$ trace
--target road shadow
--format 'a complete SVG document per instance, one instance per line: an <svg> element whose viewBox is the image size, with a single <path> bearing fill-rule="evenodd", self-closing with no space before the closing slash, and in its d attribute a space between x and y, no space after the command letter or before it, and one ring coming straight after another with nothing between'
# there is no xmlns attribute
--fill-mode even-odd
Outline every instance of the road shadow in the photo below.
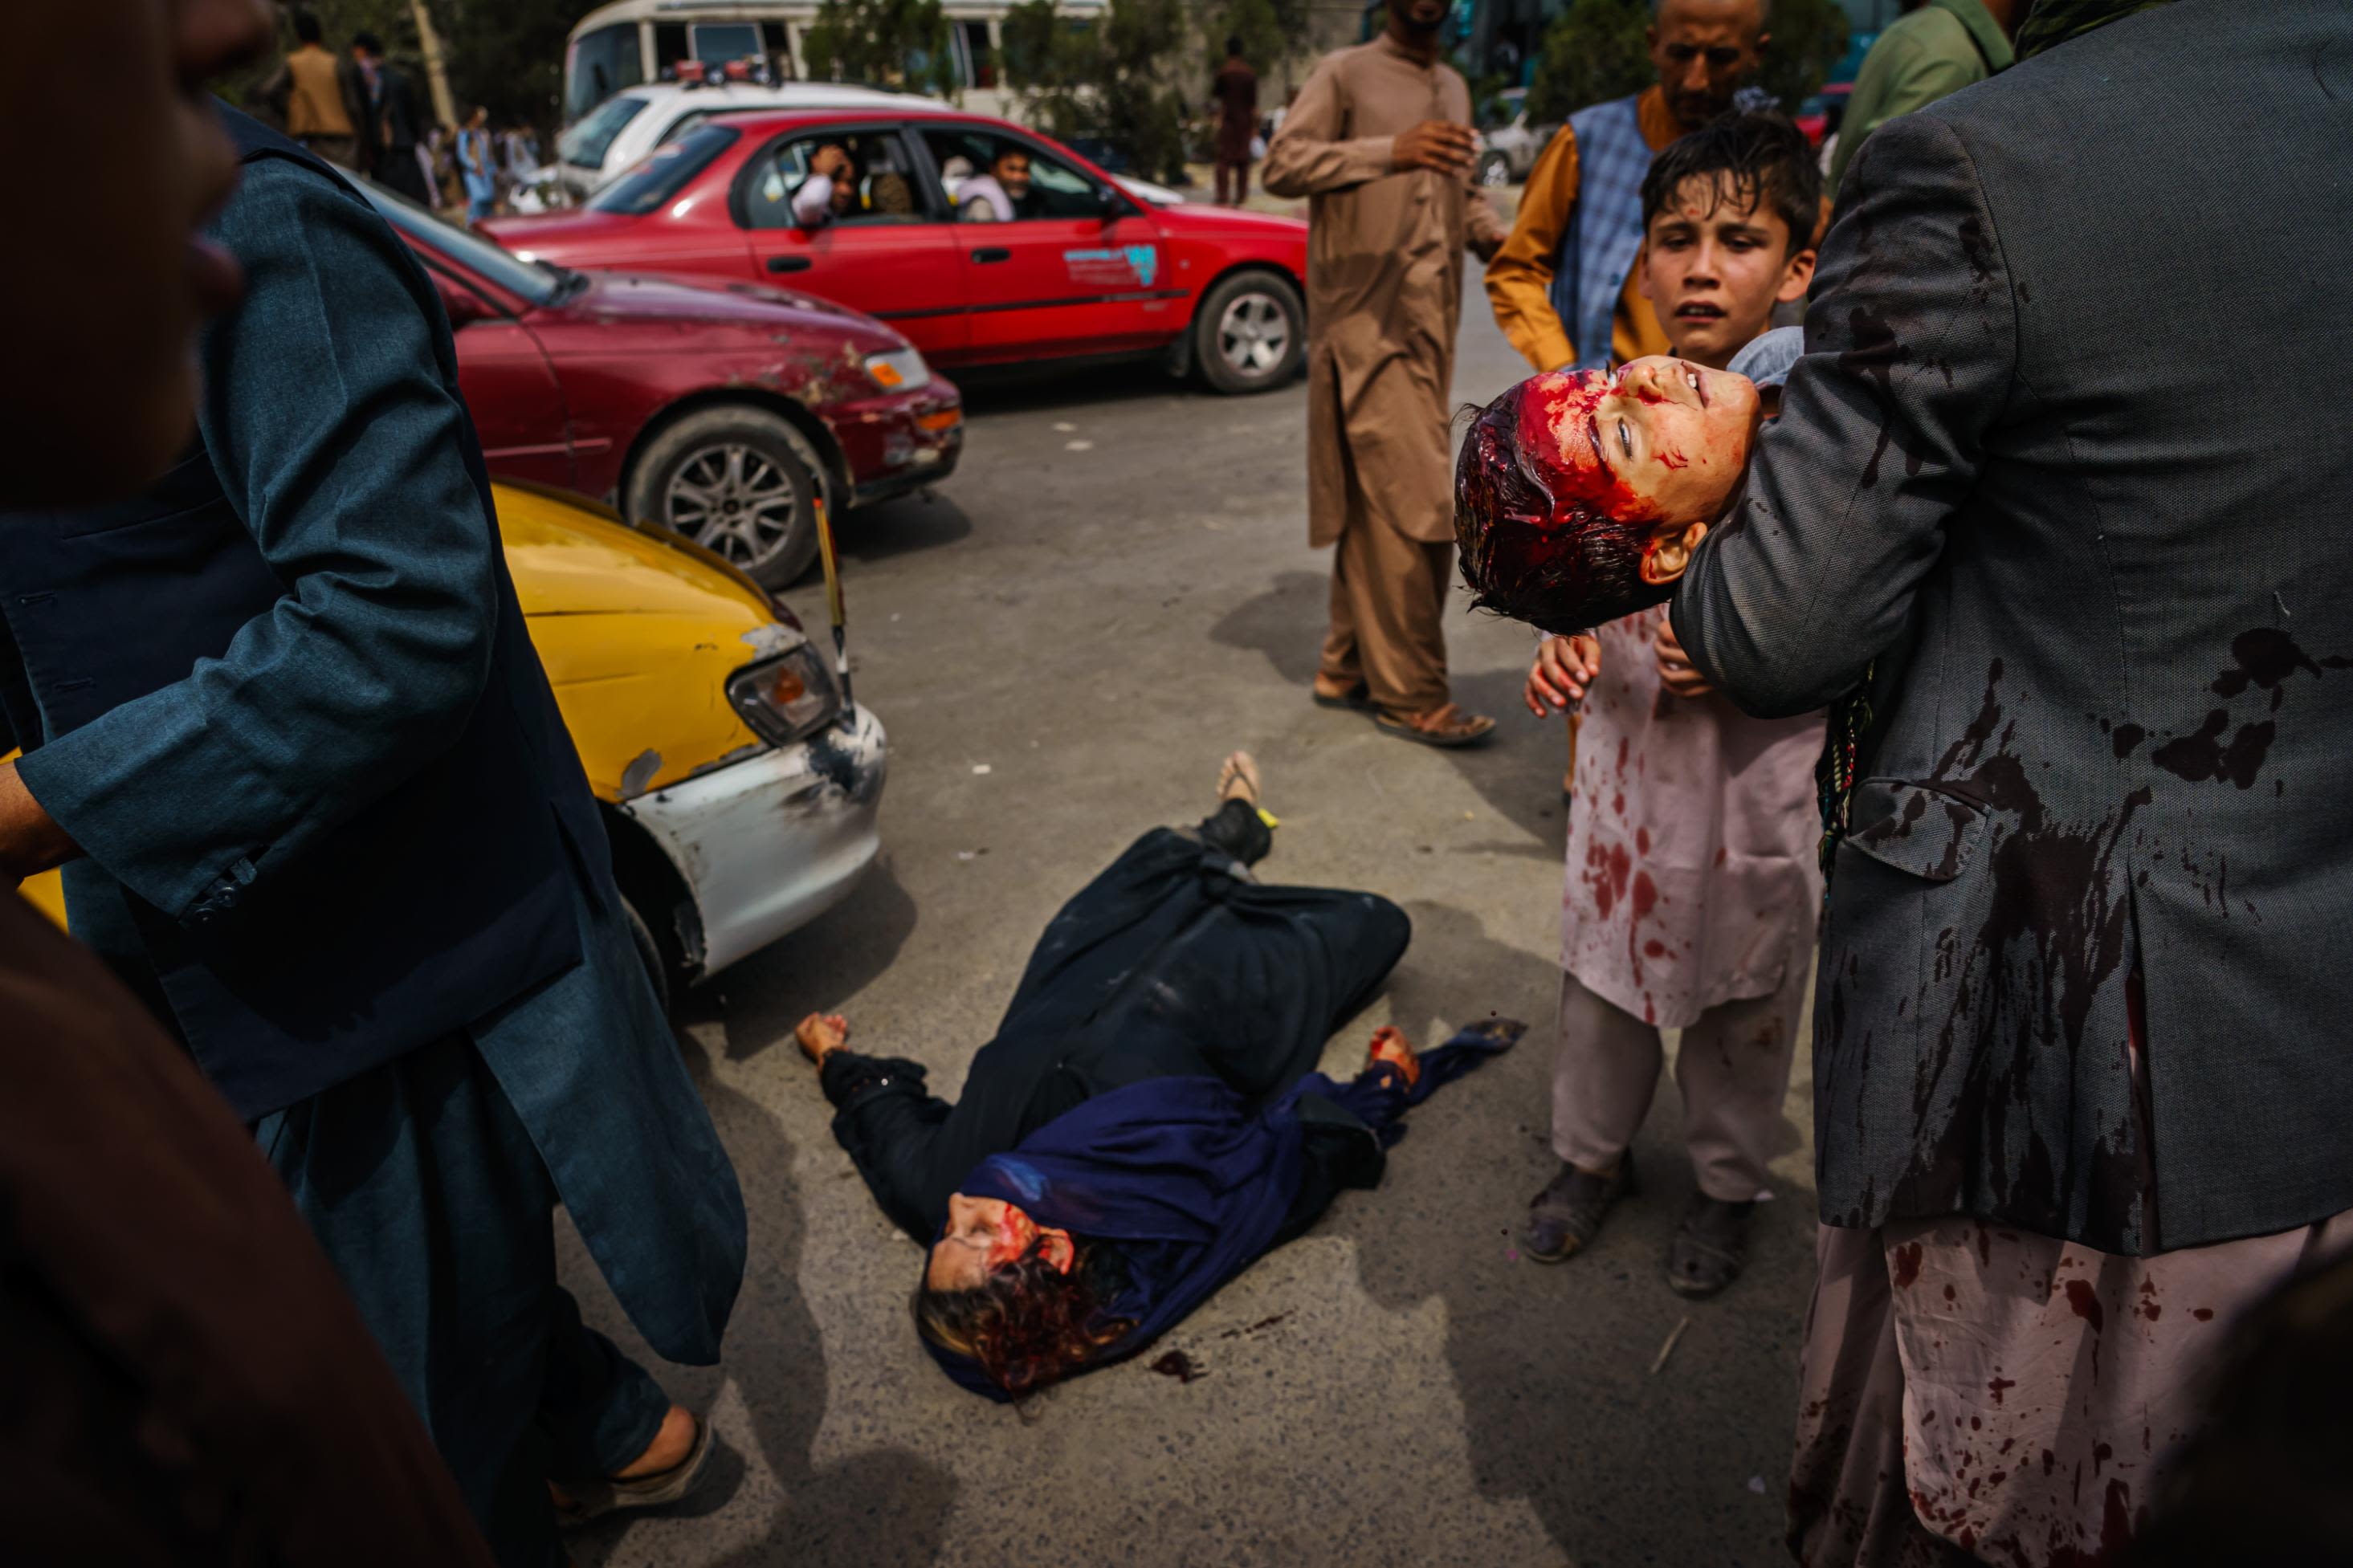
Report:
<svg viewBox="0 0 2353 1568"><path fill-rule="evenodd" d="M840 554L849 561L871 563L954 544L968 537L974 531L974 522L952 497L927 489L856 510L842 520L836 539ZM795 586L821 588L822 579L814 571Z"/></svg>
<svg viewBox="0 0 2353 1568"><path fill-rule="evenodd" d="M1536 721L1519 705L1525 671L1505 668L1455 673L1451 684L1454 700L1468 710L1497 718L1498 734L1483 746L1436 751L1469 782L1497 815L1522 831L1474 848L1515 856L1557 859L1567 840L1559 781L1567 764L1566 725L1559 721ZM1327 613L1329 579L1313 573L1287 572L1277 574L1266 592L1239 602L1210 628L1211 640L1221 646L1261 653L1282 683L1308 689L1317 670Z"/></svg>
<svg viewBox="0 0 2353 1568"><path fill-rule="evenodd" d="M1590 1250L1556 1268L1535 1265L1516 1251L1525 1204L1556 1168L1547 1138L1558 971L1554 964L1490 939L1475 916L1426 902L1409 907L1418 930L1411 955L1392 982L1396 1016L1440 1039L1440 1027L1497 1012L1531 1024L1521 1047L1418 1110L1380 1192L1343 1194L1318 1231L1351 1238L1361 1286L1381 1306L1398 1312L1440 1297L1449 1331L1442 1350L1461 1401L1472 1475L1485 1500L1525 1499L1554 1542L1580 1564L1777 1563L1796 1400L1797 1354L1810 1276L1812 1193L1790 1191L1757 1211L1747 1275L1720 1299L1689 1303L1671 1293L1662 1273L1666 1243L1694 1185L1680 1134L1681 1100L1665 1083L1632 1152L1646 1191L1618 1208ZM1691 1319L1663 1369L1649 1369L1683 1318Z"/></svg>
<svg viewBox="0 0 2353 1568"><path fill-rule="evenodd" d="M939 1554L957 1484L949 1473L905 1450L873 1447L818 1468L809 1456L830 1398L830 1379L818 1327L798 1286L806 1229L804 1212L792 1181L796 1147L777 1119L751 1099L717 1082L701 1046L682 1037L681 1051L745 1187L750 1244L744 1284L733 1309L724 1363L718 1368L680 1368L656 1361L627 1324L567 1226L563 1267L592 1322L657 1374L674 1399L699 1412L711 1412L730 1385L750 1423L757 1452L737 1453L723 1443L711 1474L687 1505L658 1513L612 1516L565 1537L578 1568L681 1561L682 1549L711 1537L713 1514L768 1510L765 1521L727 1521L723 1532L740 1544L712 1562L745 1567L786 1563L815 1568L932 1563Z"/></svg>
<svg viewBox="0 0 2353 1568"><path fill-rule="evenodd" d="M677 1010L681 1025L717 1026L724 1031L726 1058L739 1062L754 1058L790 1036L793 1026L811 1012L837 1010L889 968L919 922L916 903L900 882L887 848L860 884L841 904L688 993Z"/></svg>

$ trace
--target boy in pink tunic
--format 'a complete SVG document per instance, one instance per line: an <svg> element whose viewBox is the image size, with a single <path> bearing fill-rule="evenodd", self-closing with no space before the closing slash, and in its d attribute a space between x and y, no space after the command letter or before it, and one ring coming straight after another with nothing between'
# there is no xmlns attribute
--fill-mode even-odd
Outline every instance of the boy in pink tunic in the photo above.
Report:
<svg viewBox="0 0 2353 1568"><path fill-rule="evenodd" d="M1609 621L1591 636L1547 637L1527 680L1526 703L1542 718L1581 700L1580 760L1571 800L1563 928L1560 1043L1553 1086L1553 1144L1562 1168L1531 1203L1523 1245L1539 1261L1562 1261L1592 1239L1609 1206L1634 1184L1628 1146L1647 1112L1661 1073L1662 1028L1683 1030L1676 1070L1697 1190L1667 1255L1668 1282L1685 1296L1711 1296L1739 1274L1749 1213L1763 1192L1793 1058L1821 895L1813 770L1822 744L1822 718L1751 720L1710 690L1683 658L1662 603ZM1684 362L1776 387L1797 353L1797 331L1766 332L1775 304L1801 298L1811 275L1820 181L1801 135L1778 115L1725 119L1662 152L1645 183L1641 284ZM1595 419L1587 433L1603 462L1633 457L1638 433Z"/></svg>

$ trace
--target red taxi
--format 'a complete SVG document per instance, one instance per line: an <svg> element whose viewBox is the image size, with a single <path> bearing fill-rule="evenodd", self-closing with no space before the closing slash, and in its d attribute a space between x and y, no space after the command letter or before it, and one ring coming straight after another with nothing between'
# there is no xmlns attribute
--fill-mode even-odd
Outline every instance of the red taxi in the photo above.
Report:
<svg viewBox="0 0 2353 1568"><path fill-rule="evenodd" d="M714 117L678 136L570 214L492 220L483 229L521 256L585 268L616 268L737 282L780 282L850 305L902 331L931 362L951 367L1096 355L1165 353L1224 393L1259 392L1289 380L1303 360L1307 225L1295 219L1208 205L1160 205L1055 142L999 120L912 103L885 110L848 109L756 111ZM816 170L842 170L842 199L808 227L797 198Z"/></svg>
<svg viewBox="0 0 2353 1568"><path fill-rule="evenodd" d="M362 180L363 192L417 254L437 286L455 334L460 384L492 474L609 499L632 519L651 519L694 541L774 588L799 577L816 555L815 503L821 495L833 513L944 479L956 464L963 437L960 395L898 331L828 300L775 288L696 286L677 279L583 273L549 262L533 264Z"/></svg>

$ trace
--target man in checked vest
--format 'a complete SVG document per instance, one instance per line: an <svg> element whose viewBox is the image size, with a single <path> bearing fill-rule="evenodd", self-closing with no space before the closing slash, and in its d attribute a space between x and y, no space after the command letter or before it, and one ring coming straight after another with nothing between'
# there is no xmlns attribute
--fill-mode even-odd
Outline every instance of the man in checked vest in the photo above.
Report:
<svg viewBox="0 0 2353 1568"><path fill-rule="evenodd" d="M1639 94L1583 108L1556 133L1530 174L1513 230L1486 268L1485 284L1499 326L1536 372L1596 367L1672 352L1668 336L1637 288L1635 263L1642 239L1641 188L1655 152L1731 108L1735 93L1755 70L1766 44L1768 0L1653 0L1653 20L1646 37L1660 81Z"/></svg>

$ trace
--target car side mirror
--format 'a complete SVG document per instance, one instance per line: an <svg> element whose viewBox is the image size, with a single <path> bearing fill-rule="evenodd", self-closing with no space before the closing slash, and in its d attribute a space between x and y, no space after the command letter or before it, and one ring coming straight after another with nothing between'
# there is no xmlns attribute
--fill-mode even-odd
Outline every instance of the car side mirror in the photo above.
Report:
<svg viewBox="0 0 2353 1568"><path fill-rule="evenodd" d="M1123 216L1128 210L1128 203L1123 194L1114 186L1103 185L1097 187L1097 205L1099 216L1107 222Z"/></svg>

